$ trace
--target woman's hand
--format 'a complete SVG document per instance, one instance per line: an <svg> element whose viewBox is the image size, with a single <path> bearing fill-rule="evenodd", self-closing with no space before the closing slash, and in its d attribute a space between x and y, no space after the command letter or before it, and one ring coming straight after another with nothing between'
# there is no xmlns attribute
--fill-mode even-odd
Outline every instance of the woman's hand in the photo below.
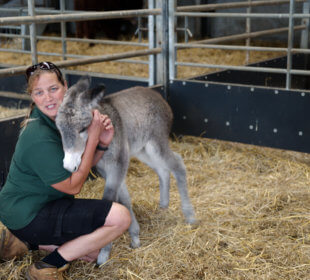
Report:
<svg viewBox="0 0 310 280"><path fill-rule="evenodd" d="M110 144L113 138L114 134L114 128L111 119L106 115L101 115L100 117L103 127L103 129L100 135L99 140L99 144L106 147Z"/></svg>
<svg viewBox="0 0 310 280"><path fill-rule="evenodd" d="M114 128L110 118L106 115L102 114L97 110L93 110L93 119L88 129L88 138L89 136L88 142L90 139L94 139L94 141L97 141L96 146L98 143L102 146L108 147L111 142L113 138L114 134Z"/></svg>
<svg viewBox="0 0 310 280"><path fill-rule="evenodd" d="M93 113L93 118L91 123L89 127L88 128L88 140L86 141L94 141L96 146L99 142L99 139L102 132L103 132L104 128L102 117L102 116L98 110L94 110Z"/></svg>

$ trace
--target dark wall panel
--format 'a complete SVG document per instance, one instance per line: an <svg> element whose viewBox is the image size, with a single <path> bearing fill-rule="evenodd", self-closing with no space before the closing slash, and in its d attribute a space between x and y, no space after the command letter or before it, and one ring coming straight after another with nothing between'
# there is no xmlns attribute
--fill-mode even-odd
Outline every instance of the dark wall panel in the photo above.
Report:
<svg viewBox="0 0 310 280"><path fill-rule="evenodd" d="M1 135L0 146L0 189L3 185L8 172L11 160L11 158L15 149L16 142L19 134L20 128L20 124L23 118L22 117L18 117L16 118L12 118L5 120L0 121L0 131Z"/></svg>
<svg viewBox="0 0 310 280"><path fill-rule="evenodd" d="M169 101L174 111L175 119L173 130L177 134L186 134L239 142L272 147L305 152L310 152L310 128L307 122L310 118L310 93L306 92L279 90L264 88L237 86L187 81L176 81L170 84Z"/></svg>

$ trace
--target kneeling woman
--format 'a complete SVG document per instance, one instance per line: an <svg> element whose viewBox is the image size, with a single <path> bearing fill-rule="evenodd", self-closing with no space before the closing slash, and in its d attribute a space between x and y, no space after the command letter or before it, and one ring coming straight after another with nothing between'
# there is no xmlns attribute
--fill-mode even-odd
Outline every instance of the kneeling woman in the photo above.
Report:
<svg viewBox="0 0 310 280"><path fill-rule="evenodd" d="M63 279L62 273L68 266L69 262L78 259L83 259L89 261L95 261L101 248L117 238L127 230L131 222L130 213L125 207L117 203L105 200L83 199L75 199L74 196L80 192L92 166L96 164L103 155L104 151L96 147L107 147L113 139L114 129L109 117L101 114L96 109L93 113L93 120L88 129L88 139L81 163L77 171L72 174L63 168L63 151L61 138L54 121L59 107L62 102L67 88L67 84L57 66L49 62L42 62L27 69L26 74L28 85L28 91L33 101L29 115L25 120L14 152L7 180L0 194L0 220L10 230L3 230L0 239L0 260L8 260L24 254L29 250L42 249L52 252L43 259L31 265L27 272L27 279Z"/></svg>

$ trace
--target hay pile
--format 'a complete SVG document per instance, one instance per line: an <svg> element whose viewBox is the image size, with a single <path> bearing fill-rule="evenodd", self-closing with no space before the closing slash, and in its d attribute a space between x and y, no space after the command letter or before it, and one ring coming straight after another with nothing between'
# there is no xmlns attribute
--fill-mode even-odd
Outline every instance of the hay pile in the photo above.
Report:
<svg viewBox="0 0 310 280"><path fill-rule="evenodd" d="M172 149L182 155L187 168L189 193L200 223L196 228L184 224L180 206L180 202L174 179L172 179L170 208L165 211L158 209L159 194L157 177L154 172L138 161L132 159L127 180L133 203L133 207L141 227L141 247L137 249L129 249L129 234L125 235L115 242L109 262L99 269L92 264L77 261L73 262L69 270L65 275L65 279L142 279L146 280L157 279L203 279L286 280L309 279L310 271L310 198L309 194L310 162L310 155L306 154L207 139L192 137L171 141ZM0 279L22 279L27 266L45 254L41 253L30 253L20 261L13 261L0 264ZM104 179L86 182L80 197L100 198L103 192Z"/></svg>
<svg viewBox="0 0 310 280"><path fill-rule="evenodd" d="M28 110L28 108L20 109L15 108L11 108L5 107L0 105L0 119L5 118L11 117L23 114L26 114Z"/></svg>

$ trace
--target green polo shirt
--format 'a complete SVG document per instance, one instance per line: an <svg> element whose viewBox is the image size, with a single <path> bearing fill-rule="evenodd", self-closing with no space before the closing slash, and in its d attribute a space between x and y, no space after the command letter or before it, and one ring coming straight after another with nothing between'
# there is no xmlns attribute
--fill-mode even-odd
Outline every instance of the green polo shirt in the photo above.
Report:
<svg viewBox="0 0 310 280"><path fill-rule="evenodd" d="M9 172L6 182L0 194L0 221L9 228L14 230L22 228L29 224L43 206L48 202L57 199L70 196L51 187L52 184L60 182L71 176L71 173L63 168L63 162L64 154L60 134L54 122L45 115L37 108L35 107L31 115L33 121L29 122L25 129L22 130L16 145Z"/></svg>

